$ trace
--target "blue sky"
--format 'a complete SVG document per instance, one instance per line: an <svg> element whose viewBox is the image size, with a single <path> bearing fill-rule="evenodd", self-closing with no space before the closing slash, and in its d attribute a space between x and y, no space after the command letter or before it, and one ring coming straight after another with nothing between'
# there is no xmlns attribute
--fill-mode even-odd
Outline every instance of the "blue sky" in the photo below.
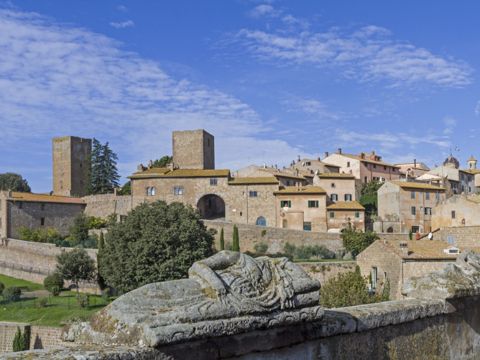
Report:
<svg viewBox="0 0 480 360"><path fill-rule="evenodd" d="M441 162L452 150L463 164L471 154L480 157L476 140L479 134L480 98L478 73L480 62L478 17L480 4L474 1L262 1L234 0L116 1L44 0L0 1L0 110L1 142L0 172L13 171L25 176L36 192L51 190L51 137L65 135L93 137L110 142L120 159L119 168L123 177L131 174L138 164L171 153L171 130L204 128L216 136L217 167L235 169L252 163L285 165L298 156L317 156L340 147L349 152L370 151L374 149L390 162L410 161L415 158L432 166Z"/></svg>

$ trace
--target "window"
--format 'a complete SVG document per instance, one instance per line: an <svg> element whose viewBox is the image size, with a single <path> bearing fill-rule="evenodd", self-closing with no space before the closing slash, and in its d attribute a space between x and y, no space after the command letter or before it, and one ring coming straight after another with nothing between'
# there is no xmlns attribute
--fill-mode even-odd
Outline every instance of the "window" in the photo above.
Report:
<svg viewBox="0 0 480 360"><path fill-rule="evenodd" d="M420 230L419 226L412 226L411 229L412 233L416 233L419 232L419 228Z"/></svg>
<svg viewBox="0 0 480 360"><path fill-rule="evenodd" d="M335 183L331 183L331 188L335 188L336 186L336 184Z"/></svg>
<svg viewBox="0 0 480 360"><path fill-rule="evenodd" d="M358 212L355 212L355 218L360 218L360 212L356 211Z"/></svg>
<svg viewBox="0 0 480 360"><path fill-rule="evenodd" d="M43 226L45 225L45 219L43 216L40 220L40 225Z"/></svg>
<svg viewBox="0 0 480 360"><path fill-rule="evenodd" d="M23 202L18 202L18 208L21 209L23 208Z"/></svg>
<svg viewBox="0 0 480 360"><path fill-rule="evenodd" d="M262 216L261 216L257 218L256 223L257 226L266 226L267 224L266 219Z"/></svg>
<svg viewBox="0 0 480 360"><path fill-rule="evenodd" d="M417 207L413 206L411 208L411 215L416 215L416 208Z"/></svg>
<svg viewBox="0 0 480 360"><path fill-rule="evenodd" d="M249 191L249 197L257 197L258 195L257 191Z"/></svg>
<svg viewBox="0 0 480 360"><path fill-rule="evenodd" d="M335 216L335 213L332 211L329 212L329 217L332 218L336 217Z"/></svg>
<svg viewBox="0 0 480 360"><path fill-rule="evenodd" d="M210 178L210 185L213 186L217 186L217 178Z"/></svg>
<svg viewBox="0 0 480 360"><path fill-rule="evenodd" d="M350 162L347 162L347 167L350 167Z"/></svg>
<svg viewBox="0 0 480 360"><path fill-rule="evenodd" d="M376 165L374 164L373 163L373 168L376 169Z"/></svg>
<svg viewBox="0 0 480 360"><path fill-rule="evenodd" d="M387 170L387 168L388 167L384 166L384 170Z"/></svg>
<svg viewBox="0 0 480 360"><path fill-rule="evenodd" d="M42 211L45 209L45 204L43 203L42 202L40 206Z"/></svg>
<svg viewBox="0 0 480 360"><path fill-rule="evenodd" d="M427 215L432 215L432 208L430 207L425 207L424 210L424 214Z"/></svg>
<svg viewBox="0 0 480 360"><path fill-rule="evenodd" d="M366 175L364 178L364 183L367 183L368 181L368 179Z"/></svg>
<svg viewBox="0 0 480 360"><path fill-rule="evenodd" d="M411 191L411 199L415 199L416 195L415 197L415 191Z"/></svg>
<svg viewBox="0 0 480 360"><path fill-rule="evenodd" d="M455 211L451 211L451 218L454 219L456 218L456 212Z"/></svg>
<svg viewBox="0 0 480 360"><path fill-rule="evenodd" d="M319 206L319 201L317 200L309 200L308 203L308 208L318 208Z"/></svg>
<svg viewBox="0 0 480 360"><path fill-rule="evenodd" d="M344 196L344 200L347 201L352 201L352 195L350 194L345 194Z"/></svg>
<svg viewBox="0 0 480 360"><path fill-rule="evenodd" d="M154 187L147 187L146 190L146 195L149 196L155 196L156 194L156 188Z"/></svg>
<svg viewBox="0 0 480 360"><path fill-rule="evenodd" d="M184 190L183 186L175 186L174 189L174 195L179 196L184 195Z"/></svg>
<svg viewBox="0 0 480 360"><path fill-rule="evenodd" d="M440 193L438 192L435 193L436 199L438 202L440 199Z"/></svg>
<svg viewBox="0 0 480 360"><path fill-rule="evenodd" d="M289 200L283 200L280 202L280 206L283 208L291 208L291 201Z"/></svg>
<svg viewBox="0 0 480 360"><path fill-rule="evenodd" d="M331 194L330 197L331 201L338 201L338 194Z"/></svg>
<svg viewBox="0 0 480 360"><path fill-rule="evenodd" d="M304 222L303 225L303 230L306 231L311 231L312 227L312 226L311 222Z"/></svg>
<svg viewBox="0 0 480 360"><path fill-rule="evenodd" d="M426 200L430 200L430 193L428 192L426 192L425 195Z"/></svg>

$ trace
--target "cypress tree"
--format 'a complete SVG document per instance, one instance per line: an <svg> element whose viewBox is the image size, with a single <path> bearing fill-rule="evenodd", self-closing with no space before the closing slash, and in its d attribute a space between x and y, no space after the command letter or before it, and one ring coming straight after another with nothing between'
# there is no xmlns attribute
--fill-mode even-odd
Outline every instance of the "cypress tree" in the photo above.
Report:
<svg viewBox="0 0 480 360"><path fill-rule="evenodd" d="M25 350L24 349L24 338L22 335L22 333L19 327L17 327L17 330L14 337L13 342L13 352L17 352Z"/></svg>
<svg viewBox="0 0 480 360"><path fill-rule="evenodd" d="M101 290L104 290L107 286L105 281L101 274L102 266L102 257L105 251L104 236L103 232L101 232L99 238L98 244L97 261L97 282Z"/></svg>
<svg viewBox="0 0 480 360"><path fill-rule="evenodd" d="M220 234L220 250L225 250L224 232L224 229L222 226Z"/></svg>
<svg viewBox="0 0 480 360"><path fill-rule="evenodd" d="M240 250L239 239L239 235L238 228L235 224L234 226L233 229L233 237L232 246L232 250L235 251L239 252Z"/></svg>

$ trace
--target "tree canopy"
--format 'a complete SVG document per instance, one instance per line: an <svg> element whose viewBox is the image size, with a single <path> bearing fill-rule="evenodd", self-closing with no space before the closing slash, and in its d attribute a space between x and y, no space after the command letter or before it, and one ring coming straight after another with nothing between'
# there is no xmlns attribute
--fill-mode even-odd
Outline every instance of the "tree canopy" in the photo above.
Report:
<svg viewBox="0 0 480 360"><path fill-rule="evenodd" d="M74 250L63 253L57 256L57 272L64 280L68 280L75 284L78 292L78 286L81 281L89 281L95 279L95 264L93 260L84 249L74 249Z"/></svg>
<svg viewBox="0 0 480 360"><path fill-rule="evenodd" d="M0 190L9 191L7 190L22 192L30 192L31 190L30 186L29 186L27 181L21 175L14 173L2 173L0 176Z"/></svg>
<svg viewBox="0 0 480 360"><path fill-rule="evenodd" d="M166 167L169 163L173 161L173 157L171 156L166 155L162 157L161 158L154 161L153 162L152 166L154 167L161 168Z"/></svg>
<svg viewBox="0 0 480 360"><path fill-rule="evenodd" d="M343 229L341 235L343 242L344 247L347 251L352 253L353 257L355 257L366 248L375 241L378 237L376 233L370 231L362 232L354 228L348 227L350 228Z"/></svg>
<svg viewBox="0 0 480 360"><path fill-rule="evenodd" d="M359 201L365 208L367 217L370 217L374 215L377 215L378 211L378 200L377 192L379 188L384 184L376 180L373 180L369 182L362 185L361 194Z"/></svg>
<svg viewBox="0 0 480 360"><path fill-rule="evenodd" d="M113 192L113 189L119 186L119 181L120 177L117 168L117 163L118 157L111 149L108 142L102 145L95 137L92 144L92 150L90 162L90 178L88 190L88 194L104 194Z"/></svg>
<svg viewBox="0 0 480 360"><path fill-rule="evenodd" d="M106 284L121 292L126 292L149 283L182 278L187 276L189 267L196 261L212 255L213 235L201 221L197 212L192 207L177 203L168 204L162 201L158 201L150 204L144 203L132 210L124 221L112 225L105 237L105 242L99 254L101 258L99 271Z"/></svg>

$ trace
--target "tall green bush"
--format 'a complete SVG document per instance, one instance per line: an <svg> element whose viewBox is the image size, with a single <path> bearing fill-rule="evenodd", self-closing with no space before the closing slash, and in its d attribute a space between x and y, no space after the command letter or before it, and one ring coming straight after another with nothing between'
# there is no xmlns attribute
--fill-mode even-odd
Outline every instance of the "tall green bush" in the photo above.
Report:
<svg viewBox="0 0 480 360"><path fill-rule="evenodd" d="M232 250L235 251L239 252L240 251L239 234L238 228L235 224L233 227L233 233L232 246Z"/></svg>
<svg viewBox="0 0 480 360"><path fill-rule="evenodd" d="M220 250L225 250L225 244L224 233L224 229L222 226L220 234L220 241L219 239L220 245Z"/></svg>
<svg viewBox="0 0 480 360"><path fill-rule="evenodd" d="M351 253L354 258L361 252L374 242L378 237L376 233L370 231L362 232L354 228L349 228L343 229L341 235L344 247L346 251Z"/></svg>
<svg viewBox="0 0 480 360"><path fill-rule="evenodd" d="M46 277L45 278L43 283L46 290L50 292L53 296L58 296L63 288L64 284L64 280L61 275L57 272L55 272L50 275Z"/></svg>

